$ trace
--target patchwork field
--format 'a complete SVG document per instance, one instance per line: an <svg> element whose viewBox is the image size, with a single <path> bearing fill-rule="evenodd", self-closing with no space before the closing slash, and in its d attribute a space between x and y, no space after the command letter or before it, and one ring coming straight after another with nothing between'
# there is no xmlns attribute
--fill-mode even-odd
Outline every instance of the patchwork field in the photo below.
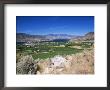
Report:
<svg viewBox="0 0 110 90"><path fill-rule="evenodd" d="M18 44L16 48L16 54L17 72L15 73L20 74L93 74L94 72L94 50L93 43L87 42L85 43L81 42L77 43L69 42L41 42L37 43L31 43L31 45Z"/></svg>

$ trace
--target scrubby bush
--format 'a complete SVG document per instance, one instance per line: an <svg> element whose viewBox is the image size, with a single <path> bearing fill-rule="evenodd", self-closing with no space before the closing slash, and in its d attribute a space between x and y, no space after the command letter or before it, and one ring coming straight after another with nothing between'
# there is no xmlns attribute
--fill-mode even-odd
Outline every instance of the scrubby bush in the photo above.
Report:
<svg viewBox="0 0 110 90"><path fill-rule="evenodd" d="M22 56L21 60L18 61L21 61L16 64L16 73L19 74L36 74L37 72L37 63L35 63L32 57L33 56L28 55L23 57Z"/></svg>

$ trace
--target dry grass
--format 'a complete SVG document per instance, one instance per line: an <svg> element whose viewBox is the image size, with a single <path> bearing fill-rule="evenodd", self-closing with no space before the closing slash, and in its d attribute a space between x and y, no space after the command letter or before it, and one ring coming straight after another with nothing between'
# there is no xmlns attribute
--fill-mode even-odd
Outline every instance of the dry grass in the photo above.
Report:
<svg viewBox="0 0 110 90"><path fill-rule="evenodd" d="M39 68L42 70L40 70L40 74L94 74L94 50L93 49L91 50L85 50L81 53L74 54L72 55L68 55L65 57L66 61L65 62L65 66L62 68L55 67L57 68L51 67L50 69L49 64L51 62L47 61L39 62L39 66L43 68Z"/></svg>
<svg viewBox="0 0 110 90"><path fill-rule="evenodd" d="M71 71L72 71L77 74L94 74L94 51L92 50L90 51L86 50L82 53L81 53L71 56L73 57Z"/></svg>
<svg viewBox="0 0 110 90"><path fill-rule="evenodd" d="M83 52L71 55L68 55L64 57L67 60L64 63L64 67L51 67L51 63L49 59L48 60L44 60L36 61L38 60L32 61L33 60L32 56L26 56L22 58L19 60L18 60L19 62L17 64L17 72L18 70L17 74L29 74L30 71L27 71L31 69L32 70L30 74L34 74L32 73L39 74L94 74L94 50L93 48L90 50L84 50Z"/></svg>

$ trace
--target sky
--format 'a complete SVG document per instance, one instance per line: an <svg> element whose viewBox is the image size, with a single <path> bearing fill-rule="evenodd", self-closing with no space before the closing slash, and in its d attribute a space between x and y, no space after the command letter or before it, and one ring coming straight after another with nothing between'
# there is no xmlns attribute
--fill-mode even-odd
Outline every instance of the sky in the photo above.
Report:
<svg viewBox="0 0 110 90"><path fill-rule="evenodd" d="M40 35L55 34L62 34L77 35L83 35L89 32L94 32L94 16L16 16L16 32L19 33L25 33L33 35Z"/></svg>

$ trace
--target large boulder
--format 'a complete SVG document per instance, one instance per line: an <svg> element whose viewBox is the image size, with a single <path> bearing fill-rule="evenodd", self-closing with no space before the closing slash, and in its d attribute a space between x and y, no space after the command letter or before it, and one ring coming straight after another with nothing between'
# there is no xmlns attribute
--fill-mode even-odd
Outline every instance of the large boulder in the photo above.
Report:
<svg viewBox="0 0 110 90"><path fill-rule="evenodd" d="M52 60L50 60L51 64L49 64L53 67L64 67L64 62L67 60L61 56L58 55L56 56L50 59Z"/></svg>

